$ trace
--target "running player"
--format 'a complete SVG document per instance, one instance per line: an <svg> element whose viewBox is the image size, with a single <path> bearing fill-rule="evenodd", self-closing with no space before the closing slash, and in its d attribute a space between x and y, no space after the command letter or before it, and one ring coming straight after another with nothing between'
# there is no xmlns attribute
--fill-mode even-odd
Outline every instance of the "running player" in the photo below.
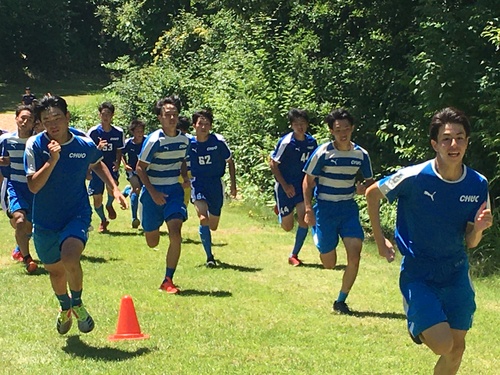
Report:
<svg viewBox="0 0 500 375"><path fill-rule="evenodd" d="M463 160L468 145L471 129L469 121L463 112L454 108L444 108L433 115L430 126L430 143L436 154L435 158L420 164L402 169L390 176L386 177L367 189L366 194L373 234L380 254L390 261L394 260L394 249L390 241L384 237L381 227L379 208L381 200L385 197L391 202L398 200L395 239L397 246L403 257L399 281L400 289L403 295L409 333L414 343L427 345L434 353L440 356L434 368L434 374L456 374L460 366L465 348L465 337L472 324L475 308L475 294L469 274L469 266L466 248L474 248L479 244L484 230L493 224L486 178L474 170L464 165Z"/></svg>
<svg viewBox="0 0 500 375"><path fill-rule="evenodd" d="M304 220L305 213L302 186L304 175L303 169L310 156L317 146L316 140L307 132L309 124L309 118L307 112L301 109L292 108L288 113L288 119L292 131L280 138L275 149L271 154L270 167L276 181L274 190L274 194L280 222L283 229L288 232L292 230L294 226L294 210L296 211L298 227L295 237L295 243L291 253L288 259L288 263L293 266L300 266L302 263L298 257L308 232L308 226Z"/></svg>
<svg viewBox="0 0 500 375"><path fill-rule="evenodd" d="M103 161L115 181L118 186L119 171L125 139L123 130L119 127L112 125L115 108L113 104L109 102L104 102L98 107L101 123L89 129L87 134L95 143L102 152L104 157ZM95 212L97 213L101 221L97 232L106 232L109 223L104 212L103 205L104 182L92 171L92 177L88 187L88 192L93 198ZM114 197L111 191L107 189L107 196L106 209L110 220L116 219L116 212L113 207L113 203Z"/></svg>
<svg viewBox="0 0 500 375"><path fill-rule="evenodd" d="M356 279L358 273L364 233L360 223L358 206L354 198L355 194L364 194L366 187L374 183L371 162L367 151L351 141L352 134L354 129L353 118L347 110L341 108L333 111L325 118L334 140L323 144L318 147L306 164L304 170L306 174L303 184L305 209L305 222L312 227L314 241L320 253L320 258L325 268L332 269L336 266L337 258L336 250L340 234L347 254L347 265L343 275L342 284L337 300L333 303L333 310L342 314L352 314L345 301ZM359 172L364 179L364 183L356 183L356 179ZM312 208L313 189L317 204Z"/></svg>
<svg viewBox="0 0 500 375"><path fill-rule="evenodd" d="M222 179L228 164L230 180L230 193L232 197L237 197L235 165L231 156L231 152L224 139L220 134L212 133L213 115L209 110L201 110L193 114L192 119L196 137L191 138L191 144L189 157L192 176L191 183L192 187L191 198L200 221L199 234L207 257L206 266L210 268L216 267L216 262L212 253L211 232L217 230L219 224L224 198L224 191Z"/></svg>

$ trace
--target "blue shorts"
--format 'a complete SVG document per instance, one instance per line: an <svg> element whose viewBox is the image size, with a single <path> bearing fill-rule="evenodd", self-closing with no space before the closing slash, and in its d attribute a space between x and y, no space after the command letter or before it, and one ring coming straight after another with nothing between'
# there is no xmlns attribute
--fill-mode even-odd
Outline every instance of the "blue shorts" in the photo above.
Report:
<svg viewBox="0 0 500 375"><path fill-rule="evenodd" d="M364 239L364 233L360 222L358 206L354 200L337 202L319 201L313 206L316 220L316 225L312 227L313 240L320 253L324 254L336 249L339 241L339 236L346 239L346 237Z"/></svg>
<svg viewBox="0 0 500 375"><path fill-rule="evenodd" d="M26 215L26 219L30 222L32 222L32 212L33 194L29 189L27 185L21 185L17 184L14 189L9 183L7 188L8 204L8 209L7 213L9 217L12 217L12 213L20 210L24 211Z"/></svg>
<svg viewBox="0 0 500 375"><path fill-rule="evenodd" d="M216 216L220 216L224 200L223 190L223 186L222 182L220 178L193 178L191 183L192 187L191 194L191 199L193 202L197 200L205 200L208 206L208 210L210 214Z"/></svg>
<svg viewBox="0 0 500 375"><path fill-rule="evenodd" d="M449 266L449 277L446 283L442 279L438 282L423 278L415 280L404 270L401 271L400 278L400 289L403 295L403 301L406 314L408 327L413 336L417 336L425 330L441 322L448 322L452 329L463 330L468 330L472 327L473 316L476 309L475 298L475 294L468 270L469 270L468 263L464 263L457 267Z"/></svg>
<svg viewBox="0 0 500 375"><path fill-rule="evenodd" d="M88 239L88 229L90 225L90 219L74 218L61 230L50 230L41 228L34 225L33 238L36 251L40 260L45 264L53 264L59 262L61 259L60 252L62 243L67 239L71 237L81 240L85 246Z"/></svg>
<svg viewBox="0 0 500 375"><path fill-rule="evenodd" d="M281 218L289 215L293 214L295 206L304 201L303 197L302 182L293 184L296 194L291 198L288 197L280 184L276 182L275 186L274 191L275 198L279 213L279 220L281 223Z"/></svg>
<svg viewBox="0 0 500 375"><path fill-rule="evenodd" d="M142 188L139 199L142 205L142 214L141 223L145 232L151 232L159 229L163 223L175 219L179 219L183 221L187 220L187 210L184 201L184 191L180 184L174 184L176 185L163 187L155 186L156 190L161 191L169 196L165 198L167 203L163 205L158 205L152 200L151 196L145 187Z"/></svg>
<svg viewBox="0 0 500 375"><path fill-rule="evenodd" d="M92 177L89 183L88 188L88 194L89 196L96 195L100 195L104 193L105 185L104 183L97 174L92 171ZM108 167L108 169L111 175L115 181L118 186L119 174L119 173L114 171Z"/></svg>

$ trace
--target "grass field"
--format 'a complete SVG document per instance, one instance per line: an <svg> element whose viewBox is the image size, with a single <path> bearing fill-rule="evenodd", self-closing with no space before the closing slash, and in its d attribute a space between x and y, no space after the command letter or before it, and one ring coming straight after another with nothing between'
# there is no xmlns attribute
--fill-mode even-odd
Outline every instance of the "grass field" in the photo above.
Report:
<svg viewBox="0 0 500 375"><path fill-rule="evenodd" d="M21 266L10 260L10 251L14 245L13 233L4 214L0 220L1 251L0 260L0 313L2 320L0 331L0 374L382 374L431 374L436 358L427 348L413 344L406 332L401 300L397 285L398 263L389 264L379 258L372 243L366 242L360 273L348 301L357 316L342 316L330 313L331 305L338 292L345 258L345 251L339 248L339 265L336 270L325 270L320 266L317 253L309 236L301 254L305 266L298 268L288 267L286 259L293 242L293 235L280 230L273 218L258 218L255 208L249 209L234 201L224 207L220 227L213 237L215 255L222 262L218 269L205 269L204 256L197 232L197 221L191 206L190 219L184 224L182 253L175 280L183 292L179 295L168 295L157 291L163 276L168 238L164 235L157 249L148 249L141 233L130 228L130 212L119 212L117 220L111 222L109 235L92 232L82 261L85 274L83 298L96 322L96 329L88 335L79 333L75 325L65 337L58 334L54 324L58 306L50 288L48 275L42 269L36 275L26 276ZM500 353L500 278L475 280L478 308L460 374L498 374ZM148 340L110 342L107 338L116 331L120 301L123 295L132 296L142 332L151 336Z"/></svg>

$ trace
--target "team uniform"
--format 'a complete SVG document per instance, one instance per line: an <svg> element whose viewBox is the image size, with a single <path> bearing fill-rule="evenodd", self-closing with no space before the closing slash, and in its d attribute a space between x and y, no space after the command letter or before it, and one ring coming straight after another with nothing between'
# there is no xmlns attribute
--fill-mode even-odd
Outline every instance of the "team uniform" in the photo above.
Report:
<svg viewBox="0 0 500 375"><path fill-rule="evenodd" d="M351 142L351 149L347 151L337 150L332 141L319 146L307 161L303 171L309 175L316 177L316 186L314 194L317 203L313 207L316 219L316 224L312 229L315 245L322 254L330 252L338 246L339 235L343 238L348 237L364 239L364 235L359 218L359 210L354 198L356 192L355 181L359 172L366 179L373 179L373 173L370 158L368 152L358 145Z"/></svg>
<svg viewBox="0 0 500 375"><path fill-rule="evenodd" d="M138 157L141 151L145 138L143 138L142 142L138 144L134 143L134 139L135 138L131 137L126 140L122 152L123 157L126 155L127 164L132 167L133 171L127 171L127 179L130 179L132 176L137 175L135 171L138 160Z"/></svg>
<svg viewBox="0 0 500 375"><path fill-rule="evenodd" d="M32 210L33 194L28 188L26 175L24 171L23 156L28 138L19 138L17 133L8 133L0 136L0 141L1 157L10 157L10 165L2 168L2 174L6 179L5 188L7 200L6 208L8 216L11 217L12 213L18 211L22 210L26 213L26 217L28 221L32 222Z"/></svg>
<svg viewBox="0 0 500 375"><path fill-rule="evenodd" d="M99 162L103 157L102 153L90 138L72 134L69 141L61 145L60 157L45 185L34 195L33 204L33 210L34 240L37 252L41 261L46 264L52 264L60 261L60 245L69 237L79 238L85 245L88 238L87 231L91 222L91 209L85 185L86 176L89 165ZM48 149L49 139L45 131L28 140L25 151L24 166L26 175L30 176L40 169L50 157Z"/></svg>
<svg viewBox="0 0 500 375"><path fill-rule="evenodd" d="M474 299L475 295L469 275L469 264L464 242L464 234L468 223L474 223L475 216L482 203L486 201L489 209L488 182L484 176L464 165L462 177L456 181L446 181L436 171L434 159L421 164L405 168L379 181L377 186L390 202L398 200L397 217L395 236L397 245L403 257L400 278L400 288L403 295L409 330L414 337L436 324L447 321L452 329L467 330L471 327L474 312L476 307Z"/></svg>
<svg viewBox="0 0 500 375"><path fill-rule="evenodd" d="M115 181L118 182L119 176L119 171L113 171L114 164L116 161L116 151L124 148L125 142L124 133L122 129L112 125L109 132L104 131L101 124L99 124L89 129L87 134L94 142L97 146L101 140L107 140L107 145L101 150L103 155L103 161ZM103 194L104 190L104 182L92 171L92 178L89 184L88 191L88 195L96 195Z"/></svg>
<svg viewBox="0 0 500 375"><path fill-rule="evenodd" d="M163 130L159 129L148 136L145 140L141 152L139 156L139 160L148 164L146 172L151 183L157 191L167 194L166 200L166 204L160 206L155 203L147 189L143 186L139 199L143 206L141 220L144 231L148 232L156 230L161 226L164 221L168 221L172 219L180 219L184 221L187 219L187 211L184 202L184 191L179 181L180 171L183 160L187 158L189 150L189 139L179 131L175 137L170 137L164 134Z"/></svg>
<svg viewBox="0 0 500 375"><path fill-rule="evenodd" d="M222 177L225 173L226 166L226 162L231 156L231 152L222 135L211 133L206 141L202 142L197 141L195 137L191 138L190 142L191 146L189 156L191 172L192 176L191 183L192 188L191 193L191 201L202 200L207 202L209 213L215 216L220 216L224 198Z"/></svg>
<svg viewBox="0 0 500 375"><path fill-rule="evenodd" d="M303 202L303 194L302 185L304 174L303 169L312 152L317 148L317 141L310 134L305 134L305 140L301 141L296 139L292 131L284 136L279 140L275 149L271 154L271 159L278 163L278 168L286 182L294 187L296 193L294 197L289 198L281 185L277 182L275 183L274 192L276 202L278 209L280 219L293 213L295 206L299 203Z"/></svg>
<svg viewBox="0 0 500 375"><path fill-rule="evenodd" d="M9 171L8 168L4 166L0 166L0 173L3 178L2 181L0 189L1 209L7 212L8 210L7 183L8 175ZM2 155L3 149L2 142L0 139L0 155ZM0 129L0 136L4 134L7 134L8 132Z"/></svg>

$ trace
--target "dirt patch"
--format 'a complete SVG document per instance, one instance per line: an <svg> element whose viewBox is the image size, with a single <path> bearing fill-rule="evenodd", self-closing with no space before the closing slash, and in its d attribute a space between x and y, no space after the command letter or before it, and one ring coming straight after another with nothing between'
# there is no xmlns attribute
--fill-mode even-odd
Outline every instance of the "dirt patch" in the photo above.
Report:
<svg viewBox="0 0 500 375"><path fill-rule="evenodd" d="M5 130L11 132L16 130L15 113L0 113L0 129Z"/></svg>

